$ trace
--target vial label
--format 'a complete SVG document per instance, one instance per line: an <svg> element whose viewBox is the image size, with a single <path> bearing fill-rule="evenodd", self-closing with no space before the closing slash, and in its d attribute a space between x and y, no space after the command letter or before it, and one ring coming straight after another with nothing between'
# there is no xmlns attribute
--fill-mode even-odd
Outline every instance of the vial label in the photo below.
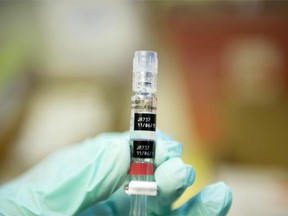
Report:
<svg viewBox="0 0 288 216"><path fill-rule="evenodd" d="M151 113L156 111L157 110L156 105L157 100L155 96L153 99L149 98L151 99L146 99L132 100L131 103L131 109L134 110L139 110L139 111L141 110L151 112Z"/></svg>
<svg viewBox="0 0 288 216"><path fill-rule="evenodd" d="M145 140L140 141L138 140L134 140L133 143L133 155L131 155L135 158L154 158L154 141L149 141Z"/></svg>
<svg viewBox="0 0 288 216"><path fill-rule="evenodd" d="M135 113L134 118L134 130L151 131L156 131L156 114L148 113Z"/></svg>

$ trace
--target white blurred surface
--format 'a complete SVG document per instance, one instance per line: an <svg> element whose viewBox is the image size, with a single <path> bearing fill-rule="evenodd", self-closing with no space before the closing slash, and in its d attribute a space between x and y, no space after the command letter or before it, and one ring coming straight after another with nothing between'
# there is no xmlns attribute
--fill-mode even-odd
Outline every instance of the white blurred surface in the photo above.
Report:
<svg viewBox="0 0 288 216"><path fill-rule="evenodd" d="M9 178L9 175L26 170L48 154L66 145L72 144L90 136L93 136L101 132L109 130L112 126L112 118L111 111L104 98L103 92L98 88L90 84L81 83L77 84L69 84L50 86L44 86L37 90L31 97L29 101L29 107L26 114L25 120L20 130L16 140L10 148L8 159L3 166L3 170L7 170L8 176L1 176L4 178Z"/></svg>
<svg viewBox="0 0 288 216"><path fill-rule="evenodd" d="M276 216L281 215L288 215L288 173L284 170L272 168L238 166L229 165L227 166L223 166L218 169L217 178L219 181L225 179L225 182L232 188L233 196L233 201L231 209L228 215L235 216L249 215L253 216L264 215Z"/></svg>
<svg viewBox="0 0 288 216"><path fill-rule="evenodd" d="M56 76L93 76L91 77L104 76L119 80L123 76L122 69L132 61L133 51L142 45L147 39L146 28L144 19L145 11L145 5L141 4L136 4L126 1L117 2L93 1L83 2L79 1L73 2L60 1L60 2L49 1L44 3L39 4L40 23L43 28L42 33L44 37L44 48L47 52L45 61L46 73ZM124 74L124 78L127 78L127 74ZM126 57L131 55L131 59Z"/></svg>

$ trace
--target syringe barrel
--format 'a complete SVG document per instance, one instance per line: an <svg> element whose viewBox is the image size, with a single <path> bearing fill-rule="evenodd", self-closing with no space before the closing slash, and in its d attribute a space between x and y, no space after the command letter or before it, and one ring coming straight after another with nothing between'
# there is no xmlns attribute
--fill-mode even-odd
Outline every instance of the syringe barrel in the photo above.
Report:
<svg viewBox="0 0 288 216"><path fill-rule="evenodd" d="M142 175L146 176L153 175L154 171L154 162L156 143L156 123L157 101L156 93L157 85L157 74L158 64L157 53L152 51L136 51L134 55L133 64L133 90L134 94L131 98L131 110L130 133L131 159L131 163L129 173L131 175Z"/></svg>

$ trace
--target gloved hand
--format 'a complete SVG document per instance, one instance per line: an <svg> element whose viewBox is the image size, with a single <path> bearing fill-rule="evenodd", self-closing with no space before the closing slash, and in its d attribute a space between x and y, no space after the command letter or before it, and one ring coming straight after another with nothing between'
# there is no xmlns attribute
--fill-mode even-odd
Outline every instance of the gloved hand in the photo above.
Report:
<svg viewBox="0 0 288 216"><path fill-rule="evenodd" d="M89 139L80 144L66 147L52 155L21 176L14 180L5 184L0 187L0 215L94 215L128 215L130 202L129 197L124 191L123 186L128 173L130 159L129 138L129 133L106 133ZM185 215L210 216L217 215L221 216L227 213L231 204L232 198L230 189L223 183L214 184L206 187L182 206L179 209L171 210L171 205L194 180L195 174L192 167L183 163L180 158L182 150L181 144L161 132L157 132L157 143L155 161L156 165L155 178L159 188L159 195L155 197L149 197L148 202L149 215Z"/></svg>

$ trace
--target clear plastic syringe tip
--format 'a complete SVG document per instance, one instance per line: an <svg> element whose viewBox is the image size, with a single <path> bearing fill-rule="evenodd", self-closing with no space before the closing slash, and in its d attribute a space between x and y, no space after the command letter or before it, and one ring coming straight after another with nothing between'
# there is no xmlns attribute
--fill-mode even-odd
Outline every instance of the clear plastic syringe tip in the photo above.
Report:
<svg viewBox="0 0 288 216"><path fill-rule="evenodd" d="M157 82L158 64L157 53L153 51L137 51L134 53L133 64L133 91L136 92L152 93L156 93L157 87Z"/></svg>

